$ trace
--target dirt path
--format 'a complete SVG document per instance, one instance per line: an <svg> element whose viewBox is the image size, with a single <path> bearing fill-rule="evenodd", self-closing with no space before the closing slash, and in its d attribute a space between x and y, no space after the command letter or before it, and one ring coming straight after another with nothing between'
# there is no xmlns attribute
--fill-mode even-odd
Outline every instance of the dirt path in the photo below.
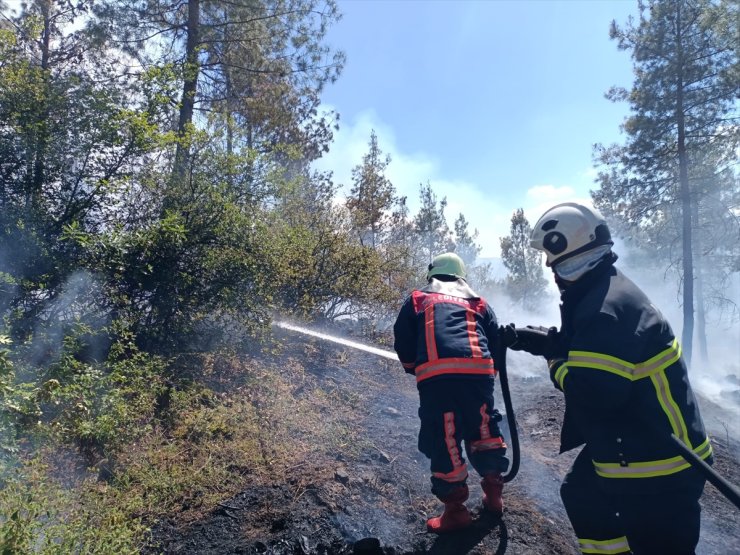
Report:
<svg viewBox="0 0 740 555"><path fill-rule="evenodd" d="M401 366L369 354L316 343L317 356L306 367L328 386L352 393L355 419L350 424L360 432L358 444L335 454L332 460L307 461L286 483L250 487L231 499L226 499L204 520L184 529L173 523L162 523L153 531L161 553L210 554L422 554L505 554L514 555L547 554L578 554L576 542L559 499L558 486L575 454L557 455L559 427L562 416L562 397L544 377L522 377L540 372L533 360L513 357L510 363L510 380L522 448L521 468L518 476L504 488L506 511L500 520L480 511L481 495L476 474L470 475L471 497L467 505L473 509L474 525L466 531L439 537L425 533L425 519L437 513L441 506L429 491L428 463L416 448L418 398L413 378L403 373ZM740 552L740 513L710 485L701 501L704 507L702 537L698 552L702 555L723 555ZM740 484L740 451L736 442L714 441L718 467L729 481Z"/></svg>

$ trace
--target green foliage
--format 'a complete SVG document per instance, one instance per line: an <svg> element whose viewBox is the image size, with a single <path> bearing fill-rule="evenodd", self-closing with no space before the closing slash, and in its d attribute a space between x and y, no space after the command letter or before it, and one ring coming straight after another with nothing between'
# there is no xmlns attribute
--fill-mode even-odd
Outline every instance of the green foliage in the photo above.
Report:
<svg viewBox="0 0 740 555"><path fill-rule="evenodd" d="M420 266L424 266L429 263L438 254L452 250L454 246L449 227L444 212L447 205L446 197L438 201L430 183L425 185L420 185L420 210L413 219L414 232L416 236L415 247L415 258Z"/></svg>
<svg viewBox="0 0 740 555"><path fill-rule="evenodd" d="M114 504L109 504L97 489L85 488L74 491L65 488L50 476L48 469L37 460L5 472L2 476L3 486L0 490L0 553L18 555L49 555L61 553L97 554L104 553L136 554L146 531L140 520Z"/></svg>
<svg viewBox="0 0 740 555"><path fill-rule="evenodd" d="M377 137L373 129L370 139L368 152L364 155L362 164L352 169L353 183L347 201L347 206L351 214L353 227L359 238L360 244L370 246L375 249L380 247L388 232L387 227L392 205L396 202L395 195L395 189L384 173L391 160L389 155L384 156L378 144Z"/></svg>
<svg viewBox="0 0 740 555"><path fill-rule="evenodd" d="M367 306L388 301L389 291L380 278L383 262L379 251L359 243L346 231L349 226L342 211L331 204L332 185L320 176L307 176L297 182L299 186L287 188L283 193L281 209L276 213L270 225L273 235L272 243L276 282L278 286L278 303L286 309L308 317L322 316L328 318L361 313Z"/></svg>
<svg viewBox="0 0 740 555"><path fill-rule="evenodd" d="M429 185L421 188L422 208L414 218L384 175L389 161L371 134L370 150L356 168L353 198L343 205L330 175L312 172L309 164L327 150L336 126L335 114L319 112L321 87L337 78L345 58L324 43L328 26L340 17L334 2L317 0L261 0L254 2L186 2L176 7L153 1L82 2L30 2L0 36L0 314L4 320L0 341L0 553L134 553L145 532L141 518L156 519L169 512L199 511L242 485L245 472L274 475L276 469L341 449L358 448L344 408L358 401L322 391L301 368L262 369L231 362L243 378L235 392L216 393L203 383L212 354L253 349L269 328L272 311L314 319L350 316L383 323L435 253L454 248L444 209ZM455 224L457 248L474 257L480 250L462 217ZM80 461L96 472L69 472L63 454ZM196 370L176 363L186 356L203 358ZM69 25L85 14L84 26Z"/></svg>
<svg viewBox="0 0 740 555"><path fill-rule="evenodd" d="M514 302L530 310L535 310L544 297L546 282L543 276L541 260L541 253L530 247L529 242L532 230L527 219L524 215L523 209L518 209L512 214L510 235L500 239L502 261L508 272L506 287L507 292Z"/></svg>
<svg viewBox="0 0 740 555"><path fill-rule="evenodd" d="M481 251L481 246L476 242L479 234L477 229L470 232L468 222L464 215L460 213L454 223L454 250L462 259L467 266L472 266L476 260Z"/></svg>

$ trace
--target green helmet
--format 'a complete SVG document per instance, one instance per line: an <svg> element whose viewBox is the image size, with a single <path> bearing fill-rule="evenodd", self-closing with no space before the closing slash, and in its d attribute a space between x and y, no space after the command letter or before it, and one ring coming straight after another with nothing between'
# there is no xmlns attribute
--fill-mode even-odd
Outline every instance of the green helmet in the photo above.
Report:
<svg viewBox="0 0 740 555"><path fill-rule="evenodd" d="M430 280L433 276L442 275L446 275L455 277L465 279L466 275L465 265L462 259L455 253L450 252L436 256L428 267L427 280Z"/></svg>

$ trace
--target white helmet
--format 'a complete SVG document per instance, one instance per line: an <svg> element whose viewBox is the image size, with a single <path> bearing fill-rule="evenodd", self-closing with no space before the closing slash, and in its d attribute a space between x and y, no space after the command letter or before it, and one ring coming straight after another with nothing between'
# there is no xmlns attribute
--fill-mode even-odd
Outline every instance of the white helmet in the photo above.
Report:
<svg viewBox="0 0 740 555"><path fill-rule="evenodd" d="M570 202L556 205L545 212L533 227L530 244L533 248L545 252L547 266L553 266L572 257L603 245L614 245L605 219L596 209Z"/></svg>

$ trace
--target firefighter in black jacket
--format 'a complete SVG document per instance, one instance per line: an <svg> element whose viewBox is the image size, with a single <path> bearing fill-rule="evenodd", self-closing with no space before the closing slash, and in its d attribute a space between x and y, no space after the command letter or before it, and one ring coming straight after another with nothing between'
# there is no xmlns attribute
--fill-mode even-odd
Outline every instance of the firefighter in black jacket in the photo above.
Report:
<svg viewBox="0 0 740 555"><path fill-rule="evenodd" d="M466 527L472 522L470 514L464 503L470 494L466 482L468 471L462 452L463 442L468 459L482 479L484 508L499 514L503 511L501 474L508 468L505 443L498 426L501 416L494 408L493 390L495 373L494 354L498 330L495 314L488 303L474 292L465 280L464 262L452 252L436 256L428 269L428 286L412 292L403 305L394 326L394 347L406 372L415 376L420 399L419 416L421 421L418 448L431 460L432 491L445 505L443 515L427 520L427 530L436 533L448 532Z"/></svg>
<svg viewBox="0 0 740 555"><path fill-rule="evenodd" d="M561 292L561 329L550 328L548 336L534 336L521 332L512 338L510 328L506 332L511 348L546 357L554 386L565 394L565 414L561 434L561 453L585 444L560 488L561 497L583 553L594 554L676 555L693 554L700 535L700 498L706 480L688 464L671 444L670 434L674 434L700 457L711 464L712 451L688 377L681 349L668 323L643 292L613 265L617 258L606 222L596 210L574 203L563 203L548 210L533 227L531 246L544 252Z"/></svg>

